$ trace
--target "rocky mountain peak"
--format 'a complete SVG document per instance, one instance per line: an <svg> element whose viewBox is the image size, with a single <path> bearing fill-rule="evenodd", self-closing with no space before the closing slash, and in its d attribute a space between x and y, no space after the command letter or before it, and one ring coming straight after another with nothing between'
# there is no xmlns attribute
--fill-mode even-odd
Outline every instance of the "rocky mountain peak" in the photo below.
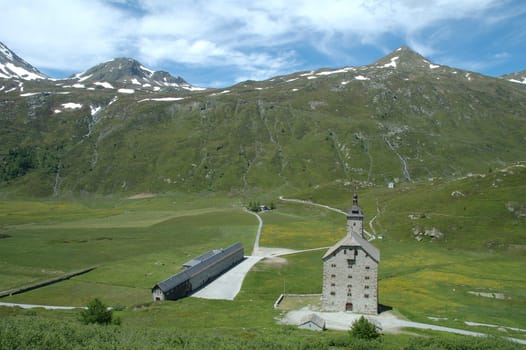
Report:
<svg viewBox="0 0 526 350"><path fill-rule="evenodd" d="M5 45L0 41L0 78L9 79L35 80L38 79L47 79L47 76L31 65L18 56Z"/></svg>
<svg viewBox="0 0 526 350"><path fill-rule="evenodd" d="M110 61L99 64L82 73L71 76L70 79L75 79L84 84L92 83L97 84L106 84L117 85L121 87L129 87L133 88L158 90L162 88L189 89L193 87L180 77L173 77L170 73L163 71L155 71L145 67L141 63L134 59L130 58L117 58Z"/></svg>
<svg viewBox="0 0 526 350"><path fill-rule="evenodd" d="M512 82L524 84L526 84L526 70L522 70L524 71L521 71L505 75L504 75L501 77Z"/></svg>
<svg viewBox="0 0 526 350"><path fill-rule="evenodd" d="M433 69L439 66L434 64L418 53L407 46L404 45L385 56L371 65L379 68L406 68L410 69L419 68L429 68Z"/></svg>

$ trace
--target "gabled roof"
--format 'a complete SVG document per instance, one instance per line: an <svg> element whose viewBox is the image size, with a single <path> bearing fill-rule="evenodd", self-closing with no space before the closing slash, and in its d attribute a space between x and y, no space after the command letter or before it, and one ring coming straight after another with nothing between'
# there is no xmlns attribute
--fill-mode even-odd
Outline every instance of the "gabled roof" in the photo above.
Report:
<svg viewBox="0 0 526 350"><path fill-rule="evenodd" d="M323 257L323 261L324 260L336 252L343 247L355 247L359 246L360 247L373 258L376 262L380 261L380 251L369 242L363 238L356 234L352 233L353 234L349 234L329 249Z"/></svg>
<svg viewBox="0 0 526 350"><path fill-rule="evenodd" d="M239 242L225 249L210 251L192 260L197 260L197 264L193 265L178 273L160 282L153 287L154 290L157 286L165 293L174 288L185 281L190 279L199 273L204 269L221 261L227 257L240 251L243 252L243 247Z"/></svg>
<svg viewBox="0 0 526 350"><path fill-rule="evenodd" d="M300 326L309 323L309 322L312 323L318 327L323 330L324 329L326 324L325 320L318 315L313 313L308 315L301 320Z"/></svg>
<svg viewBox="0 0 526 350"><path fill-rule="evenodd" d="M182 271L160 282L154 286L154 290L156 286L157 287L164 293L166 293L177 286L185 281L190 279L191 276L186 272L188 271Z"/></svg>
<svg viewBox="0 0 526 350"><path fill-rule="evenodd" d="M205 253L201 255L190 260L183 264L183 267L191 267L196 265L208 259L221 252L223 250L212 250L210 251Z"/></svg>

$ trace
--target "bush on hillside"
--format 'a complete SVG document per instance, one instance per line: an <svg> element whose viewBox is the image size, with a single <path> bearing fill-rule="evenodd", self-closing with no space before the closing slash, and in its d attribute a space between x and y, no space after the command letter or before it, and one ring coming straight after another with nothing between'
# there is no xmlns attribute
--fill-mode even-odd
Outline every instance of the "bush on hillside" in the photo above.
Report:
<svg viewBox="0 0 526 350"><path fill-rule="evenodd" d="M354 322L349 332L351 339L356 339L371 340L379 338L381 334L377 330L375 325L366 319L366 318L362 316Z"/></svg>
<svg viewBox="0 0 526 350"><path fill-rule="evenodd" d="M80 319L82 323L86 324L90 324L94 323L99 324L107 324L114 323L118 323L117 319L113 320L113 311L103 304L99 299L95 298L88 303L87 308L82 310L80 314Z"/></svg>

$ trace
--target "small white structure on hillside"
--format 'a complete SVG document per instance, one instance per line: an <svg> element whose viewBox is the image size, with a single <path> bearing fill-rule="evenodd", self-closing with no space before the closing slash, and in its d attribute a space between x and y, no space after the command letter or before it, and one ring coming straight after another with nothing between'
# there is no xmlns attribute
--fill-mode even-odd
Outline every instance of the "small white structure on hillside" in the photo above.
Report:
<svg viewBox="0 0 526 350"><path fill-rule="evenodd" d="M358 205L358 198L356 193L353 198L353 205L347 215L347 235L327 251L323 258L323 284L322 305L323 311L349 311L366 314L378 314L378 267L380 259L380 251L363 237L363 221L364 217L361 209Z"/></svg>
<svg viewBox="0 0 526 350"><path fill-rule="evenodd" d="M301 329L305 329L317 331L322 331L326 329L326 325L325 320L316 314L313 313L308 315L304 318L302 319L300 324L298 327Z"/></svg>

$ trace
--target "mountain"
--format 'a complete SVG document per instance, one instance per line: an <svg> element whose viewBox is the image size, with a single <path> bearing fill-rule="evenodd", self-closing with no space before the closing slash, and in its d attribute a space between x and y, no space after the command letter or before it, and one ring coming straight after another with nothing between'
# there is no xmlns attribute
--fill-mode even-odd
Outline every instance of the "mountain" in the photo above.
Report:
<svg viewBox="0 0 526 350"><path fill-rule="evenodd" d="M502 76L502 78L516 83L526 84L526 70L525 70L518 72L509 74Z"/></svg>
<svg viewBox="0 0 526 350"><path fill-rule="evenodd" d="M35 81L22 92L17 90L0 92L0 192L48 196L72 193L118 193L180 191L186 192L223 191L234 194L260 192L291 193L307 193L325 188L348 189L350 185L372 186L464 177L474 173L484 174L523 160L526 135L526 89L523 85L431 62L407 47L403 47L369 65L298 72L262 81L247 81L222 90L193 91L182 89L155 92L151 89L134 89L133 94L117 85L117 80L124 84L154 84L149 80L157 76L132 60L120 59L72 78L73 86L65 82ZM113 88L94 85L111 81Z"/></svg>
<svg viewBox="0 0 526 350"><path fill-rule="evenodd" d="M13 52L8 48L0 41L0 78L9 79L34 80L39 79L47 79L47 76L39 71L34 67L22 59Z"/></svg>
<svg viewBox="0 0 526 350"><path fill-rule="evenodd" d="M147 68L137 61L130 58L118 58L95 66L82 73L76 74L66 79L55 79L53 83L49 81L40 83L36 87L34 84L18 85L13 82L20 80L27 82L35 80L45 80L49 78L18 56L6 46L0 42L0 79L6 79L0 89L10 91L17 90L22 93L33 93L34 88L48 90L53 86L59 86L65 88L85 89L89 90L98 89L116 89L123 93L133 93L137 90L152 92L182 90L195 91L204 89L193 86L180 77L173 77L170 73L163 71L154 71Z"/></svg>
<svg viewBox="0 0 526 350"><path fill-rule="evenodd" d="M190 90L196 89L180 77L174 77L167 72L163 71L153 71L145 67L136 60L129 58L118 58L113 60L97 65L89 69L85 72L70 77L69 80L76 80L78 84L112 88L116 87L132 89L139 89L153 91L157 91L169 89L175 90L179 89Z"/></svg>

